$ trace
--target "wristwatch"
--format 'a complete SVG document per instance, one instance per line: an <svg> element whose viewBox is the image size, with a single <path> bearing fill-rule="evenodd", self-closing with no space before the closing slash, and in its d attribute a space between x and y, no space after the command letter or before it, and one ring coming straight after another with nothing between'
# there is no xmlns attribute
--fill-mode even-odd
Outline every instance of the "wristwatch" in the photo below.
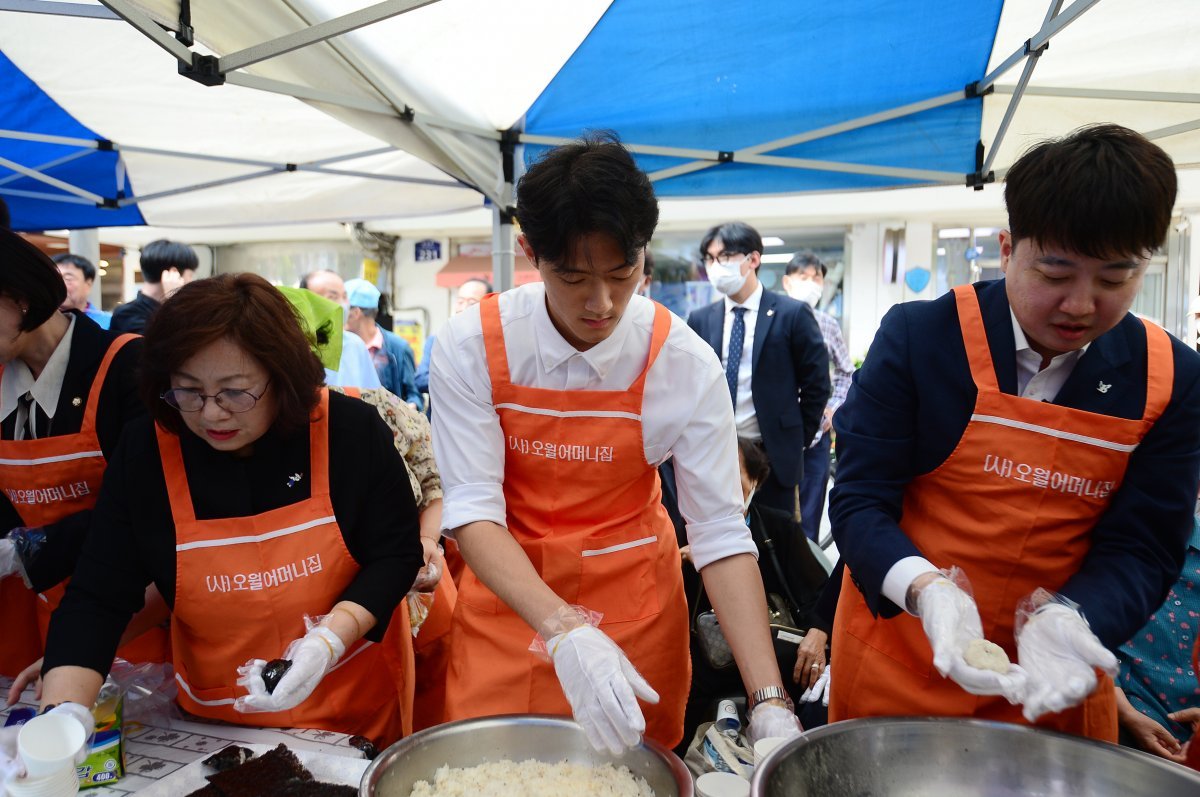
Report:
<svg viewBox="0 0 1200 797"><path fill-rule="evenodd" d="M749 697L747 709L747 715L761 702L772 699L782 700L785 704L788 710L794 713L794 703L783 687L779 686L769 686L757 690Z"/></svg>

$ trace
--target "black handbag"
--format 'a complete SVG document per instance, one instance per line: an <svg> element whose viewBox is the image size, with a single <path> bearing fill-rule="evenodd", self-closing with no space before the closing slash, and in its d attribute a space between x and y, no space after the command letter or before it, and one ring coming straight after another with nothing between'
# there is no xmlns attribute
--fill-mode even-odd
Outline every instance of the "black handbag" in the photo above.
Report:
<svg viewBox="0 0 1200 797"><path fill-rule="evenodd" d="M794 608L799 606L792 595L772 541L769 536L763 534L761 540L755 539L766 552L785 595L767 592L768 621L777 658L782 672L790 672L795 663L796 647L806 633L796 627ZM703 577L701 577L697 597L694 603L692 626L700 650L709 667L719 671L735 665L732 651L720 627L715 611L698 612L704 595ZM756 536L751 524L751 536Z"/></svg>

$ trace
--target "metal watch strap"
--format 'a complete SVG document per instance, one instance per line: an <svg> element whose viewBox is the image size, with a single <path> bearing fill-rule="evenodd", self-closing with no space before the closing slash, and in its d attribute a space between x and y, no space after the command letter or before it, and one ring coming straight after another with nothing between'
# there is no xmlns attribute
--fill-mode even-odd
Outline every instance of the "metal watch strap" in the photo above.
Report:
<svg viewBox="0 0 1200 797"><path fill-rule="evenodd" d="M748 711L752 711L760 702L771 699L776 699L784 701L789 711L794 711L794 703L783 687L779 686L770 686L754 691L749 700L748 707Z"/></svg>

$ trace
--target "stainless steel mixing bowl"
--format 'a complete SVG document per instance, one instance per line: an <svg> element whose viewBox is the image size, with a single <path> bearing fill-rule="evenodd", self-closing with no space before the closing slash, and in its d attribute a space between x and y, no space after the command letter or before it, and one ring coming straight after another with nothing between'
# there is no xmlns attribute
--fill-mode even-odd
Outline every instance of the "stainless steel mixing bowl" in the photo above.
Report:
<svg viewBox="0 0 1200 797"><path fill-rule="evenodd" d="M752 782L752 797L856 796L889 797L1129 797L1136 795L1179 797L1200 794L1200 775L1182 766L1118 746L1012 724L940 718L877 718L845 721L818 728L776 749L757 766Z"/></svg>
<svg viewBox="0 0 1200 797"><path fill-rule="evenodd" d="M611 756L593 751L580 727L573 721L560 717L532 715L510 715L459 721L424 730L390 746L371 763L364 774L359 791L360 797L409 797L414 783L420 780L432 781L435 772L440 766L466 767L503 759L598 764L608 763L629 768L632 773L645 779L654 790L657 797L694 797L691 776L681 760L670 751L650 740L620 756Z"/></svg>

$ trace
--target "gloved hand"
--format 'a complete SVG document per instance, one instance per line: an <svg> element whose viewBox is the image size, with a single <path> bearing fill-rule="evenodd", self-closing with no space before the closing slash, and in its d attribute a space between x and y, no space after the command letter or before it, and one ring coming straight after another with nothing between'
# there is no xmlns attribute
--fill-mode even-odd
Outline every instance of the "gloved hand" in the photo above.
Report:
<svg viewBox="0 0 1200 797"><path fill-rule="evenodd" d="M969 592L969 583L960 569L952 568L924 587L917 597L917 612L933 651L933 664L940 674L956 682L967 692L976 695L1002 695L1012 704L1019 704L1024 698L1026 675L1020 666L1013 665L1007 673L999 673L974 667L966 663L964 655L967 646L973 639L983 639L982 625L976 604Z"/></svg>
<svg viewBox="0 0 1200 797"><path fill-rule="evenodd" d="M831 674L831 666L826 666L817 681L803 692L800 698L801 702L807 702L811 703L821 699L823 706L828 706L829 702L829 685Z"/></svg>
<svg viewBox="0 0 1200 797"><path fill-rule="evenodd" d="M427 593L435 590L444 570L445 563L443 551L440 545L435 545L432 555L427 559L425 564L418 572L410 591Z"/></svg>
<svg viewBox="0 0 1200 797"><path fill-rule="evenodd" d="M637 698L652 704L658 703L659 696L638 672L620 648L598 628L583 624L549 638L546 646L564 693L572 709L575 720L582 726L592 747L601 752L608 751L615 755L639 744L645 728L645 721Z"/></svg>
<svg viewBox="0 0 1200 797"><path fill-rule="evenodd" d="M1099 669L1114 677L1118 671L1118 662L1114 654L1105 648L1091 631L1086 621L1073 602L1040 589L1023 601L1017 612L1016 638L1019 662L1028 674L1028 686L1022 715L1031 723L1044 714L1057 712L1079 704L1096 689L1097 683L1095 669Z"/></svg>
<svg viewBox="0 0 1200 797"><path fill-rule="evenodd" d="M0 794L8 794L4 787L9 780L23 775L24 768L19 758L17 748L17 736L21 726L0 727Z"/></svg>
<svg viewBox="0 0 1200 797"><path fill-rule="evenodd" d="M12 540L7 537L0 538L0 578L6 577L14 573L18 572L18 557L15 545Z"/></svg>
<svg viewBox="0 0 1200 797"><path fill-rule="evenodd" d="M751 745L765 738L780 738L791 739L801 734L802 728L793 711L785 707L763 702L755 706L750 712L747 733Z"/></svg>
<svg viewBox="0 0 1200 797"><path fill-rule="evenodd" d="M235 710L245 713L283 711L295 708L309 697L325 675L329 672L345 653L345 645L334 632L324 626L313 626L304 637L290 643L282 658L292 662L291 667L281 679L272 693L268 693L262 674L267 661L255 659L238 668L238 685L245 687L249 694L235 699Z"/></svg>

